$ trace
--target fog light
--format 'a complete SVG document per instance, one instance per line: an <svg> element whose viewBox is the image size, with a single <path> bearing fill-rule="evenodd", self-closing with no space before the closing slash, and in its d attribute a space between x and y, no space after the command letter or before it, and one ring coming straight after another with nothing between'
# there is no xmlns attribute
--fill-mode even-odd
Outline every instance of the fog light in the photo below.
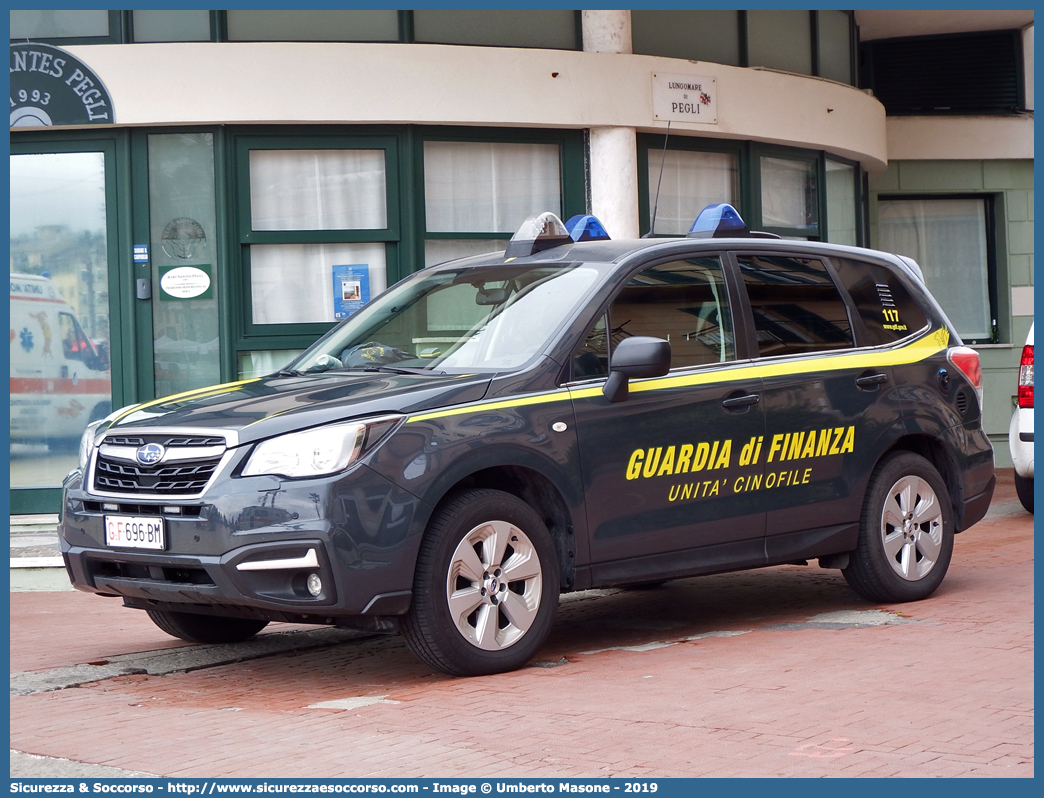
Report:
<svg viewBox="0 0 1044 798"><path fill-rule="evenodd" d="M306 582L306 586L309 593L314 597L318 597L322 592L323 587L320 576L314 572L308 575Z"/></svg>

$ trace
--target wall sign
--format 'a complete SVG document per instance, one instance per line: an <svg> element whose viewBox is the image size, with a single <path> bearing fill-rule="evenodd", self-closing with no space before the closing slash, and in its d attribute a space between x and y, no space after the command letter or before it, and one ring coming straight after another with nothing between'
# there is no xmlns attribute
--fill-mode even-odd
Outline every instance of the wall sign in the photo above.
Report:
<svg viewBox="0 0 1044 798"><path fill-rule="evenodd" d="M356 311L369 301L369 269L367 264L355 264L351 265L336 265L332 266L333 278L334 317L338 320L346 318Z"/></svg>
<svg viewBox="0 0 1044 798"><path fill-rule="evenodd" d="M110 95L100 79L84 64L66 51L48 44L23 42L10 44L11 57L10 72L11 128L65 125L111 124L115 121Z"/></svg>
<svg viewBox="0 0 1044 798"><path fill-rule="evenodd" d="M717 124L717 105L716 79L712 77L656 73L652 73L652 99L654 120L663 121L673 121L692 122L704 124Z"/></svg>
<svg viewBox="0 0 1044 798"><path fill-rule="evenodd" d="M188 299L209 299L213 297L211 264L201 264L193 266L171 266L159 267L161 293L160 301L168 301Z"/></svg>

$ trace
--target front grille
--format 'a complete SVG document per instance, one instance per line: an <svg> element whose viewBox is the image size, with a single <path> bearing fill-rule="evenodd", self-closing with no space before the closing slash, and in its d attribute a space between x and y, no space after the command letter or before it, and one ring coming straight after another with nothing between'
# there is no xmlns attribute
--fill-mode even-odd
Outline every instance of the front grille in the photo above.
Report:
<svg viewBox="0 0 1044 798"><path fill-rule="evenodd" d="M214 453L217 446L224 454L226 442L221 436L176 434L116 435L106 436L96 454L92 486L94 491L107 494L122 494L164 497L188 497L200 495L221 463L221 454ZM132 455L134 449L149 443L160 443L167 451L166 460L156 465L143 465L133 460Z"/></svg>
<svg viewBox="0 0 1044 798"><path fill-rule="evenodd" d="M110 436L105 439L105 444L123 446L141 446L147 443L158 443L168 448L185 447L224 446L226 442L222 437L200 436L194 437L162 435L125 436Z"/></svg>
<svg viewBox="0 0 1044 798"><path fill-rule="evenodd" d="M108 458L99 454L96 464L94 486L99 491L127 493L142 493L168 496L197 494L201 492L218 466L220 457L200 462L184 461L175 465L146 468Z"/></svg>

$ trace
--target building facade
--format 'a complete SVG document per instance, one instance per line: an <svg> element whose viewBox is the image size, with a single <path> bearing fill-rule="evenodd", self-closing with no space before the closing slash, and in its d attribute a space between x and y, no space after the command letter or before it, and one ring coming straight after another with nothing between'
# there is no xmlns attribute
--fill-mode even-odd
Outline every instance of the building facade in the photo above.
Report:
<svg viewBox="0 0 1044 798"><path fill-rule="evenodd" d="M793 237L885 248L914 256L960 333L981 352L986 381L986 419L1000 465L1009 464L1005 439L1021 345L1033 315L1033 12L771 11L155 11L11 11L12 511L53 512L61 479L75 461L77 431L112 407L275 370L356 306L414 270L449 258L499 249L530 212L595 213L614 237L685 234L699 210L711 202L731 201L753 228Z"/></svg>

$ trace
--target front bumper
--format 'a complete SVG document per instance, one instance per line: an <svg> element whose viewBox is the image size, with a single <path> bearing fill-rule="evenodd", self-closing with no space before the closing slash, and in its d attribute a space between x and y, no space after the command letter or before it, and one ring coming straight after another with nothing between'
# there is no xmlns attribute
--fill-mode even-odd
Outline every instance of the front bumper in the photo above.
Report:
<svg viewBox="0 0 1044 798"><path fill-rule="evenodd" d="M91 495L76 476L66 482L59 543L73 587L84 591L123 598L128 605L303 622L330 623L346 617L397 615L408 610L420 530L416 521L420 501L361 464L344 474L325 479L289 480L267 477L218 479L200 500L180 503L173 500L134 503ZM105 544L104 520L107 515L151 516L163 518L166 547L161 551L109 547ZM322 586L315 596L308 588L308 576L317 575Z"/></svg>

